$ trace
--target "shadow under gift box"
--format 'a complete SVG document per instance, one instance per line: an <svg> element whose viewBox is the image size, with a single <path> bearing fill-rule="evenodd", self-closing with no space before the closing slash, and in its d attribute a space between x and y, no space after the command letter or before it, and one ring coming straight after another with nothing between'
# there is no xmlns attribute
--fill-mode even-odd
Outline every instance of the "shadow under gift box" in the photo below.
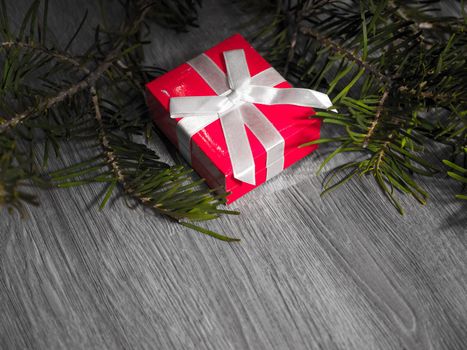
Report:
<svg viewBox="0 0 467 350"><path fill-rule="evenodd" d="M220 120L216 120L191 138L191 165L200 176L206 179L207 184L212 188L220 188L230 193L227 198L227 204L232 202L266 181L267 172L266 165L266 150L252 132L245 126L255 163L255 170L256 186L241 181L234 178L230 159ZM175 146L179 147L176 130L178 119L171 118L169 114L169 102L171 97L194 96L213 96L217 94L189 64L185 63L157 78L146 85L148 106L156 124ZM315 118L309 118L315 113L312 108L292 105L267 105L255 104L277 129L285 140L284 161L284 169L306 156L316 149L317 145L300 148L297 147L302 144L319 138L321 121ZM226 68L223 53L230 50L243 49L245 53L250 75L253 76L272 66L240 35L236 34L204 52L226 74ZM278 88L288 88L292 87L287 81L274 86Z"/></svg>

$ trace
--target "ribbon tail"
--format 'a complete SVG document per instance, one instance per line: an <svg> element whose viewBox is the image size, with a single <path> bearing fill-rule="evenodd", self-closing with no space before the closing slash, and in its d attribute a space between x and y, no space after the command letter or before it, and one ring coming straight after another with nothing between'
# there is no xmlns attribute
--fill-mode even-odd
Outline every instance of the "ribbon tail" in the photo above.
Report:
<svg viewBox="0 0 467 350"><path fill-rule="evenodd" d="M252 152L241 113L239 109L233 109L220 117L225 138L233 169L234 178L252 185L256 185L255 176L255 164Z"/></svg>
<svg viewBox="0 0 467 350"><path fill-rule="evenodd" d="M326 109L332 106L332 102L326 94L314 90L299 88L277 88L264 86L250 85L244 94L243 99L249 102L270 105L285 104Z"/></svg>
<svg viewBox="0 0 467 350"><path fill-rule="evenodd" d="M266 166L267 170L267 181L282 171L284 167L284 161L285 141L283 137L276 128L264 114L253 104L246 103L240 107L241 112L245 123L261 143L265 149L267 154Z"/></svg>

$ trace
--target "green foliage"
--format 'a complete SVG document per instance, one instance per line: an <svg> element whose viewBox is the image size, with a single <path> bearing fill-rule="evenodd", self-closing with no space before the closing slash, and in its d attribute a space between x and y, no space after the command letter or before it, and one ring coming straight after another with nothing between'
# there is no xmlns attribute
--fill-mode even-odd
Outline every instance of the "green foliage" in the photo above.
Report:
<svg viewBox="0 0 467 350"><path fill-rule="evenodd" d="M25 190L30 185L65 188L92 183L102 183L107 186L102 198L100 208L104 208L116 190L159 213L198 231L226 241L235 240L197 226L193 222L215 219L222 214L239 214L218 208L225 203L225 194L216 194L191 177L191 170L179 165L172 166L162 162L150 147L153 125L145 105L144 84L163 70L156 67L143 67L141 28L148 16L164 25L171 23L174 29L181 30L194 23L194 17L184 16L198 6L190 1L150 2L143 1L127 2L123 4L127 14L122 24L113 28L105 25L106 20L96 29L95 40L84 53L71 55L68 50L86 21L86 14L68 44L60 50L46 39L48 2L33 1L19 29L10 28L5 0L0 3L0 62L3 67L0 84L0 205L21 210L25 203L38 204L38 200ZM63 141L78 143L82 142L95 151L95 156L51 172L48 162L50 156L60 156Z"/></svg>
<svg viewBox="0 0 467 350"><path fill-rule="evenodd" d="M466 187L467 189L467 147L463 149L463 167L457 164L448 160L443 160L443 163L450 168L447 174L455 180L459 181L462 185L463 190L464 194L457 194L456 196L458 199L467 200Z"/></svg>
<svg viewBox="0 0 467 350"><path fill-rule="evenodd" d="M445 17L438 12L440 0L421 0L414 2L394 0L240 0L250 12L259 14L252 22L262 27L256 38L267 58L294 84L329 92L335 108L318 112L316 116L335 127L331 135L306 144L330 144L332 148L319 169L324 169L335 156L342 155L346 161L327 172L323 194L330 192L357 176L370 175L396 208L403 213L397 194L408 194L424 205L429 194L418 182L421 176L431 176L442 171L462 184L466 183L467 115L465 12L460 10L463 18ZM195 26L200 2L188 0L160 1L120 1L126 13L121 24L103 17L87 50L78 54L70 54L70 48L87 20L87 11L67 45L56 47L47 34L48 1L33 0L19 27L11 27L5 0L0 0L0 171L0 205L10 209L22 209L25 203L36 205L39 200L27 191L30 186L65 188L99 182L105 186L99 208L104 208L117 192L186 226L225 241L236 241L198 226L196 222L217 218L222 214L238 214L220 208L225 201L225 194L216 194L194 179L186 167L162 163L150 146L155 134L144 101L144 83L163 72L160 68L142 66L144 35L153 23L179 31ZM58 170L49 168L49 159L60 157L64 142L82 143L94 150L94 156ZM463 1L450 0L452 5L464 9ZM100 1L101 14L105 14L106 1ZM466 200L465 191L456 197Z"/></svg>
<svg viewBox="0 0 467 350"><path fill-rule="evenodd" d="M271 62L295 84L328 92L338 112L319 111L316 116L340 130L337 136L325 138L307 144L332 143L333 150L325 160L323 166L339 154L344 154L347 161L331 170L326 180L324 193L331 191L357 175L371 175L400 213L403 209L397 198L397 193L409 194L424 205L429 194L417 183L419 176L431 176L443 168L443 163L434 162L433 148L442 153L441 158L452 159L467 145L466 119L467 85L466 63L467 49L465 32L467 19L441 16L438 9L440 1L424 0L414 2L379 0L363 0L341 1L314 0L282 1L263 0L259 1L243 1L249 9L259 12L258 20L264 23L256 38ZM463 4L453 0L449 4L463 9ZM449 176L460 179L450 171Z"/></svg>

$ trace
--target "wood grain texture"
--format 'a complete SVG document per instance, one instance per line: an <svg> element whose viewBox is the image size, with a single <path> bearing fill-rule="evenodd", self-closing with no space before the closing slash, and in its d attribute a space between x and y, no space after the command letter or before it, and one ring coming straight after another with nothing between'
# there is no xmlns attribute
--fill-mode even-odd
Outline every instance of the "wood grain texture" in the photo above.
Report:
<svg viewBox="0 0 467 350"><path fill-rule="evenodd" d="M115 199L106 210L99 212L93 200L102 189L98 186L40 192L41 208L28 208L26 220L0 213L0 349L467 349L467 246L465 213L466 207L452 198L457 189L443 177L426 180L432 199L425 208L406 200L407 215L401 218L369 180L361 178L359 185L346 186L329 196L320 199L322 177L314 174L326 151L324 147L232 205L243 213L240 217L226 217L206 225L217 232L242 237L240 244L227 244L190 231L141 208L130 210L122 199ZM177 34L154 26L151 36L153 42L147 49L147 61L168 68L172 68L239 30L235 23L240 14L229 1L206 1L200 17L200 28L185 34ZM93 1L51 1L51 27L62 29L57 41L65 41L79 21L85 7L92 9ZM73 162L91 151L69 144L65 149L65 162ZM18 22L29 1L8 2L12 21ZM90 30L80 35L75 51L93 36ZM170 159L163 145L155 145L159 153ZM97 14L92 14L88 23L90 28L97 23Z"/></svg>

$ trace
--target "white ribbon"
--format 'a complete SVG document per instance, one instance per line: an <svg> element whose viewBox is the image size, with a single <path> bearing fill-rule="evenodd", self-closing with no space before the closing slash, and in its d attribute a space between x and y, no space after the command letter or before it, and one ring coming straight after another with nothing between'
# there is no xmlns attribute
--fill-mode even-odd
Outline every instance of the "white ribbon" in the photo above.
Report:
<svg viewBox="0 0 467 350"><path fill-rule="evenodd" d="M220 119L235 178L253 185L255 184L255 162L246 132L245 125L253 132L267 152L267 179L271 178L282 170L284 166L284 138L269 120L254 104L264 104L268 105L287 104L324 109L330 107L332 103L326 94L309 89L293 88L274 88L285 79L271 67L252 77L249 72L243 49L224 52L227 71L227 75L207 56L203 54L188 62L215 92L218 96L206 96L172 97L170 101L170 118L182 118L177 125L177 132L179 148L186 160L190 162L191 156L190 144L192 136L216 120Z"/></svg>

